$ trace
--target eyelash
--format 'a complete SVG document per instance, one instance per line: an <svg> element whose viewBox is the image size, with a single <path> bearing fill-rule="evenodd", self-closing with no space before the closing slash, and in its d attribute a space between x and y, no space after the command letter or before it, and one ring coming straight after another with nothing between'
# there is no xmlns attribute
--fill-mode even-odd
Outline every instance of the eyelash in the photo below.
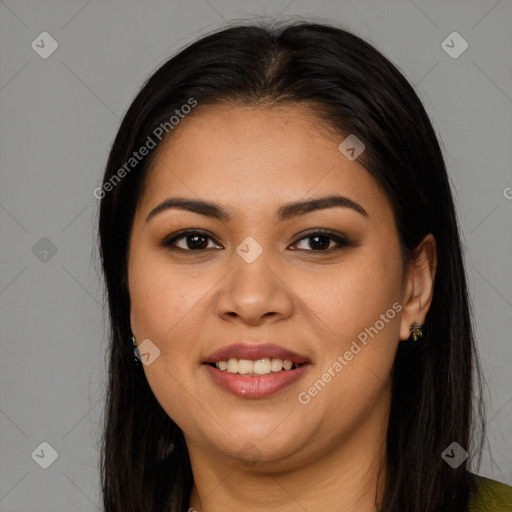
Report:
<svg viewBox="0 0 512 512"><path fill-rule="evenodd" d="M327 230L318 229L307 233L293 243L295 245L304 240L310 239L317 235L321 235L329 237L333 241L339 245L325 250L299 249L307 252L329 254L348 246L353 246L354 244L344 237ZM172 234L165 238L160 244L164 248L174 251L188 252L193 253L202 253L210 249L183 249L174 245L177 240L194 235L199 235L205 238L208 238L218 245L220 245L209 235L207 233L200 230L187 230Z"/></svg>

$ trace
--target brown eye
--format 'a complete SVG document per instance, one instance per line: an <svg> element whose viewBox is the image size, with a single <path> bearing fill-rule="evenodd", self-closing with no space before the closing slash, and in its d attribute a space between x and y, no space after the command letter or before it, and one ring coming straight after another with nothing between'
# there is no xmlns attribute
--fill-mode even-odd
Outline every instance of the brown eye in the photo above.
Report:
<svg viewBox="0 0 512 512"><path fill-rule="evenodd" d="M194 251L203 251L212 248L208 242L209 240L213 241L213 239L207 234L200 231L188 231L184 232L181 232L165 239L160 245L173 250ZM184 240L184 242L180 241Z"/></svg>
<svg viewBox="0 0 512 512"><path fill-rule="evenodd" d="M295 246L303 241L308 241L307 245L310 249L299 248L299 250L305 250L311 252L330 252L352 244L344 237L327 231L316 231L308 234L294 243ZM334 242L334 246L330 246L332 242Z"/></svg>
<svg viewBox="0 0 512 512"><path fill-rule="evenodd" d="M163 240L160 245L168 249L187 252L203 252L210 249L217 248L223 248L212 237L205 232L194 230L189 230L172 234ZM303 243L306 247L298 248L298 250L320 253L329 253L354 244L349 241L344 236L327 231L318 231L318 230L305 235L294 243L292 247Z"/></svg>

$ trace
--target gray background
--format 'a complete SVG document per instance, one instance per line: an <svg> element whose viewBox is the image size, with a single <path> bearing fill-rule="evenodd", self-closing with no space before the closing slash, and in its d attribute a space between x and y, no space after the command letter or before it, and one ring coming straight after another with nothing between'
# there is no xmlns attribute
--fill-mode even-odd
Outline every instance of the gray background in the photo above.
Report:
<svg viewBox="0 0 512 512"><path fill-rule="evenodd" d="M141 84L167 57L197 37L234 20L275 16L339 22L378 47L411 80L431 117L442 142L459 212L478 339L487 384L489 443L480 473L512 485L512 350L511 234L512 188L512 4L510 0L450 1L330 1L326 0L238 1L217 0L163 1L40 1L0 0L0 162L2 170L0 196L0 291L2 356L0 360L0 511L100 511L97 443L105 377L106 317L103 309L95 233L98 202L91 192L97 187L119 122ZM58 452L58 457L48 469L42 469L30 455L45 440ZM440 45L455 30L470 44L467 50L455 60ZM45 60L30 45L45 30L58 42L58 49Z"/></svg>

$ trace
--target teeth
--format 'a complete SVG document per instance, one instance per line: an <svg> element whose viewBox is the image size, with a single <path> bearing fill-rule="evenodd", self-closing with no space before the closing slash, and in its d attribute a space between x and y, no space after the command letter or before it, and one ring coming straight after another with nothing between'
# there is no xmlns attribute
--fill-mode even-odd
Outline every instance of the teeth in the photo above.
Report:
<svg viewBox="0 0 512 512"><path fill-rule="evenodd" d="M221 361L214 363L219 370L242 375L264 375L284 370L290 370L299 366L291 361L287 360L265 358L254 361L243 359L236 359L232 358L226 361Z"/></svg>
<svg viewBox="0 0 512 512"><path fill-rule="evenodd" d="M231 373L238 373L238 369L239 363L237 359L229 359L227 363L227 371Z"/></svg>
<svg viewBox="0 0 512 512"><path fill-rule="evenodd" d="M293 364L292 362L288 360L284 360L283 363L283 368L286 370L290 370L292 368Z"/></svg>
<svg viewBox="0 0 512 512"><path fill-rule="evenodd" d="M242 360L238 360L238 373L241 374L246 374L253 373L254 364L253 361L240 359Z"/></svg>
<svg viewBox="0 0 512 512"><path fill-rule="evenodd" d="M280 359L272 359L271 362L271 370L274 372L281 371L283 367L283 361Z"/></svg>

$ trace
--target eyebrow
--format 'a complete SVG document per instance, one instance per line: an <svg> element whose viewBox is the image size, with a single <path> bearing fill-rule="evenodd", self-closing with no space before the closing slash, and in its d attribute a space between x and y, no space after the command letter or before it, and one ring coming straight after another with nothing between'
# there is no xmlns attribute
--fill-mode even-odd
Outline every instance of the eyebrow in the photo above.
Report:
<svg viewBox="0 0 512 512"><path fill-rule="evenodd" d="M309 213L314 211L336 207L352 209L365 217L369 217L367 211L358 203L344 196L331 195L326 197L311 199L285 204L278 209L276 216L278 221L288 220L297 216ZM158 214L169 209L175 208L192 212L198 214L228 222L231 220L231 216L225 208L213 202L203 200L199 200L175 197L172 197L165 200L150 211L146 219L146 223Z"/></svg>

